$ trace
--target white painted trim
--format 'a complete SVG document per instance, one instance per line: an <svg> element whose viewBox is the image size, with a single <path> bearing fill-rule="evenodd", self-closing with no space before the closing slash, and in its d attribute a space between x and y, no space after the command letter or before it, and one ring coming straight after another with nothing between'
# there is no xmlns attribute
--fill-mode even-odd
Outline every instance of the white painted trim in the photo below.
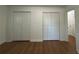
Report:
<svg viewBox="0 0 79 59"><path fill-rule="evenodd" d="M0 41L0 45L6 42L3 42L5 41L1 42Z"/></svg>
<svg viewBox="0 0 79 59"><path fill-rule="evenodd" d="M68 41L68 39L62 39L64 40L60 39L60 41Z"/></svg>
<svg viewBox="0 0 79 59"><path fill-rule="evenodd" d="M53 40L51 39L43 39L46 40ZM56 40L60 40L58 39L53 39Z"/></svg>
<svg viewBox="0 0 79 59"><path fill-rule="evenodd" d="M37 39L36 40L34 39L29 41L32 42L43 42L43 40Z"/></svg>
<svg viewBox="0 0 79 59"><path fill-rule="evenodd" d="M14 40L6 40L6 42L12 42Z"/></svg>

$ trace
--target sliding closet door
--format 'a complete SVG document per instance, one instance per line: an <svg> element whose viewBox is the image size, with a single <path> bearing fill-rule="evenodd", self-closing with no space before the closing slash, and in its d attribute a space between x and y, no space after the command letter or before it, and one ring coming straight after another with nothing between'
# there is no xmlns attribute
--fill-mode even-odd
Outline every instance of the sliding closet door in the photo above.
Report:
<svg viewBox="0 0 79 59"><path fill-rule="evenodd" d="M23 35L21 36L23 36L23 40L30 40L30 27L31 23L30 25L31 19L31 13L27 12L29 13L24 13L23 18L22 27L22 31Z"/></svg>
<svg viewBox="0 0 79 59"><path fill-rule="evenodd" d="M13 32L14 36L13 34L14 38L14 41L21 40L29 40L30 38L30 13L28 12L15 12L13 15L13 23L14 21L13 25L13 29L14 33Z"/></svg>
<svg viewBox="0 0 79 59"><path fill-rule="evenodd" d="M14 36L14 40L21 40L22 38L22 17L23 17L22 13L14 13L13 17L14 15L13 19L14 17L13 21L14 21L13 25L13 29L14 33L13 32Z"/></svg>
<svg viewBox="0 0 79 59"><path fill-rule="evenodd" d="M43 26L44 30L43 28L44 34L44 40L59 40L59 13L49 12L45 12L44 11L43 16L44 28Z"/></svg>

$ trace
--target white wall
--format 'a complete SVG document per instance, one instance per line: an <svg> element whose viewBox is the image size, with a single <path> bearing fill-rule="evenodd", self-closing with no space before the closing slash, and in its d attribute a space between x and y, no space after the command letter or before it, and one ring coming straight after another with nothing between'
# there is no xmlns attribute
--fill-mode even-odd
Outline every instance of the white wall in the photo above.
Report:
<svg viewBox="0 0 79 59"><path fill-rule="evenodd" d="M7 6L0 6L0 44L4 43L6 40L6 30L7 18Z"/></svg>
<svg viewBox="0 0 79 59"><path fill-rule="evenodd" d="M43 22L42 16L42 12L59 12L60 14L60 40L63 41L67 41L67 35L66 26L67 22L66 24L65 13L65 8L63 7L48 7L44 6L46 7L42 6L44 7L40 6L42 7L38 6L9 6L9 9L10 13L8 14L12 15L12 12L15 11L31 11L31 34L30 32L31 36L31 41L42 41L43 40L42 35L42 20ZM10 41L12 37L11 33L12 35L13 33L12 32L12 28L10 27L12 27L11 23L12 25L12 21L11 17L13 16L10 16L8 22L9 22L8 25L9 26L8 29L8 39L6 40Z"/></svg>
<svg viewBox="0 0 79 59"><path fill-rule="evenodd" d="M79 53L79 6L75 5L76 6L67 6L66 8L67 12L71 10L75 10L75 31L76 43L77 52Z"/></svg>

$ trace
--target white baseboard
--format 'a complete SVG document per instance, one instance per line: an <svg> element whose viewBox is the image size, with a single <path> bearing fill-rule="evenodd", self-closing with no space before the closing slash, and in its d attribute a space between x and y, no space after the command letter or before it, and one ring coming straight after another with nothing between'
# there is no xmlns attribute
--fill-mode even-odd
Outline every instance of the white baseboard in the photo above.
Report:
<svg viewBox="0 0 79 59"><path fill-rule="evenodd" d="M43 40L35 39L37 40L33 39L35 40L30 40L30 42L43 42Z"/></svg>
<svg viewBox="0 0 79 59"><path fill-rule="evenodd" d="M6 42L12 42L14 40L6 40Z"/></svg>
<svg viewBox="0 0 79 59"><path fill-rule="evenodd" d="M1 42L0 41L0 45L6 42L3 42L5 41Z"/></svg>
<svg viewBox="0 0 79 59"><path fill-rule="evenodd" d="M60 41L68 41L68 39L61 40L60 38Z"/></svg>
<svg viewBox="0 0 79 59"><path fill-rule="evenodd" d="M43 39L46 40L51 40L53 39ZM55 39L53 40L58 40L59 39Z"/></svg>

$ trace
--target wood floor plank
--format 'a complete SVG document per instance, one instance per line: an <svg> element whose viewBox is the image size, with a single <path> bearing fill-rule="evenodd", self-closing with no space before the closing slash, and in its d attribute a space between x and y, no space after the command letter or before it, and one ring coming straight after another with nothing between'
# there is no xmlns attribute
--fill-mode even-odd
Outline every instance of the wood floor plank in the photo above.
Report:
<svg viewBox="0 0 79 59"><path fill-rule="evenodd" d="M75 49L74 51L70 50L72 51L69 50L70 45L69 47L68 42L59 41L55 41L53 40L51 41L37 42L22 42L24 41L20 42L22 41L18 42L11 42L5 43L1 45L0 46L0 54L70 54L74 52L75 53L76 53ZM72 48L71 47L71 49L72 49Z"/></svg>

